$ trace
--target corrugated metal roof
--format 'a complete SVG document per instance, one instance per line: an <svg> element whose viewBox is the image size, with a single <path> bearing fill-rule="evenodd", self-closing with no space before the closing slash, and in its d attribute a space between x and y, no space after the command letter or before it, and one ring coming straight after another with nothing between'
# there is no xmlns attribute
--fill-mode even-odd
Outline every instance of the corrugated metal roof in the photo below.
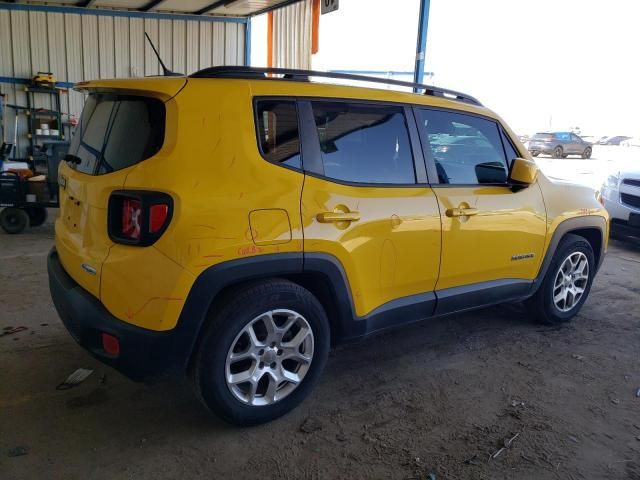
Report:
<svg viewBox="0 0 640 480"><path fill-rule="evenodd" d="M53 2L41 0L30 0L26 3L33 5L57 5L67 7L78 7L90 9L115 9L120 10L175 13L195 15L218 16L247 17L262 13L295 3L301 0L57 0Z"/></svg>

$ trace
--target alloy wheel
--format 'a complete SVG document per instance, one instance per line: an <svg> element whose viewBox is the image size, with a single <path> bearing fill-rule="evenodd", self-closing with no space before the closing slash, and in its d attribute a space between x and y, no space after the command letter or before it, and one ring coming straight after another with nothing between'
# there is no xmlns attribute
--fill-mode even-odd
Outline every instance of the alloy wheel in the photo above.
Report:
<svg viewBox="0 0 640 480"><path fill-rule="evenodd" d="M556 274L554 281L553 294L553 300L556 308L562 312L567 312L573 309L579 302L583 295L586 288L589 277L589 263L585 254L579 251L572 253L565 258Z"/></svg>
<svg viewBox="0 0 640 480"><path fill-rule="evenodd" d="M225 369L225 379L229 389L235 398L246 404L257 406L274 404L292 393L301 383L309 370L313 358L314 348L314 338L312 330L307 320L297 312L285 309L278 309L261 314L248 323L235 338L227 354Z"/></svg>

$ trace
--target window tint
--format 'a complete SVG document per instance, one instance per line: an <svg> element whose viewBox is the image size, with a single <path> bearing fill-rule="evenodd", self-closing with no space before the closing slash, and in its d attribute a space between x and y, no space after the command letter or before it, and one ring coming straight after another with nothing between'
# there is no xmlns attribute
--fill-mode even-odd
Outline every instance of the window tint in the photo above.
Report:
<svg viewBox="0 0 640 480"><path fill-rule="evenodd" d="M413 160L403 107L346 103L347 102L312 102L313 113L319 137L325 176L334 179L360 183L413 184L415 180Z"/></svg>
<svg viewBox="0 0 640 480"><path fill-rule="evenodd" d="M284 164L292 167L301 168L300 144L296 104L292 101L258 101L257 106L258 140L263 157L271 162Z"/></svg>
<svg viewBox="0 0 640 480"><path fill-rule="evenodd" d="M425 129L431 152L431 156L435 162L440 183L455 184L486 184L507 183L507 171L504 151L498 127L495 122L478 117L469 115L436 110L418 109L420 126Z"/></svg>
<svg viewBox="0 0 640 480"><path fill-rule="evenodd" d="M570 135L567 133L560 132L554 134L554 137L559 140L568 140L570 139Z"/></svg>
<svg viewBox="0 0 640 480"><path fill-rule="evenodd" d="M146 97L132 96L121 96L110 94L90 94L85 103L80 122L71 142L68 154L77 156L80 160L79 164L71 167L88 174L104 174L129 167L157 153L162 146L164 140L165 118L165 108L162 101Z"/></svg>

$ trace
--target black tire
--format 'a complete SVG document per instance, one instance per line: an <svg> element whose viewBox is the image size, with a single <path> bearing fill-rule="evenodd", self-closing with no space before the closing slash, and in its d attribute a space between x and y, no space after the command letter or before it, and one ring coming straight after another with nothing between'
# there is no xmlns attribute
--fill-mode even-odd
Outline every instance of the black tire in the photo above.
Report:
<svg viewBox="0 0 640 480"><path fill-rule="evenodd" d="M582 158L585 159L590 159L592 154L592 150L591 147L587 147L582 154Z"/></svg>
<svg viewBox="0 0 640 480"><path fill-rule="evenodd" d="M541 323L552 325L566 323L570 321L577 315L589 294L596 268L594 253L590 243L582 237L574 234L567 234L561 241L551 262L541 285L536 292L526 303L535 320ZM581 297L569 311L562 311L554 301L554 282L565 259L578 251L584 254L588 262L588 277Z"/></svg>
<svg viewBox="0 0 640 480"><path fill-rule="evenodd" d="M5 232L9 234L16 234L20 233L25 229L29 222L29 217L26 211L22 209L14 207L6 207L0 213L0 225Z"/></svg>
<svg viewBox="0 0 640 480"><path fill-rule="evenodd" d="M29 217L29 225L32 227L36 227L40 226L46 222L48 215L46 207L28 207L26 210Z"/></svg>
<svg viewBox="0 0 640 480"><path fill-rule="evenodd" d="M255 425L273 420L289 412L302 402L311 391L319 379L326 363L330 345L330 332L328 320L325 312L318 300L308 291L295 283L281 279L269 279L245 285L226 294L212 309L193 364L192 377L197 395L207 408L229 423L244 426ZM302 380L293 391L280 400L268 405L254 406L244 403L233 394L225 379L227 355L238 335L252 320L265 313L277 309L286 309L295 311L305 318L313 333L313 354L311 363Z"/></svg>
<svg viewBox="0 0 640 480"><path fill-rule="evenodd" d="M532 152L531 153L533 157L538 157L540 153L541 152L536 151L534 151Z"/></svg>
<svg viewBox="0 0 640 480"><path fill-rule="evenodd" d="M568 158L569 155L567 154L563 154L562 157L564 159Z"/></svg>
<svg viewBox="0 0 640 480"><path fill-rule="evenodd" d="M552 154L553 158L558 158L556 159L563 158L564 153L563 150L563 149L561 146L556 146L558 147L555 147Z"/></svg>

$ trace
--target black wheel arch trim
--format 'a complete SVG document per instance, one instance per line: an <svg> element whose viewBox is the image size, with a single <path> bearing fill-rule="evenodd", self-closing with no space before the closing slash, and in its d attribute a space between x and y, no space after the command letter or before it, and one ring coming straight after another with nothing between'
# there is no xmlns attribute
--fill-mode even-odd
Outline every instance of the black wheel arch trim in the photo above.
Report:
<svg viewBox="0 0 640 480"><path fill-rule="evenodd" d="M544 278L562 239L567 234L587 229L597 229L600 233L600 252L594 250L594 254L597 256L596 273L604 261L607 226L607 222L604 217L596 215L586 215L582 216L566 219L557 226L553 234L540 268L538 274L532 284L530 295L534 295L543 282Z"/></svg>

